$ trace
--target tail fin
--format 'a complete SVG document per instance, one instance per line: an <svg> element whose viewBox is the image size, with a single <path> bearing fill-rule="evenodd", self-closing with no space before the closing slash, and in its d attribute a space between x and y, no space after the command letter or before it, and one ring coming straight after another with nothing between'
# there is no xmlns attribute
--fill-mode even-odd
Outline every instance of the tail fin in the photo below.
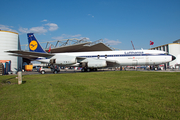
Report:
<svg viewBox="0 0 180 120"><path fill-rule="evenodd" d="M37 40L34 35L34 33L28 33L27 36L28 37L29 49L31 52L35 52L46 53L41 46Z"/></svg>

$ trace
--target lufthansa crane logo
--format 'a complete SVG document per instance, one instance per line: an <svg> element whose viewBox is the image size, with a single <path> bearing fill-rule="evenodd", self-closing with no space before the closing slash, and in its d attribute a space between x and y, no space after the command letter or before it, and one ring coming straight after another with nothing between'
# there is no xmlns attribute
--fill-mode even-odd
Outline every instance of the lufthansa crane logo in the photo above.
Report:
<svg viewBox="0 0 180 120"><path fill-rule="evenodd" d="M34 50L32 51L36 50L37 46L38 48L38 43L34 40L30 42L29 46L30 50Z"/></svg>

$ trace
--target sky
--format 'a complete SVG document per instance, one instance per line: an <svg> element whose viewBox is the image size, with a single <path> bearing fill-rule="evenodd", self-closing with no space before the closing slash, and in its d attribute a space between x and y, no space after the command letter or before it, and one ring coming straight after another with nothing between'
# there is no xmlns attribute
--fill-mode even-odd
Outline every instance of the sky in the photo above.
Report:
<svg viewBox="0 0 180 120"><path fill-rule="evenodd" d="M27 33L34 33L39 42L44 42L58 40L75 38L80 39L85 38L93 42L100 39L103 39L104 43L108 43L112 47L123 50L132 50L133 48L131 42L132 41L134 45L135 49L147 49L170 43L176 40L180 39L180 0L0 0L0 29L19 33L19 37L21 45L28 44ZM150 41L154 41L154 45L150 45Z"/></svg>

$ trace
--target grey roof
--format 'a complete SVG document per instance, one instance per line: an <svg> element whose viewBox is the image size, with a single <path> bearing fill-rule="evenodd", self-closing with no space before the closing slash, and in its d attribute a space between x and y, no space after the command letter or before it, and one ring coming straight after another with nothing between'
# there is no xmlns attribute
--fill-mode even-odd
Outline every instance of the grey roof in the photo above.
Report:
<svg viewBox="0 0 180 120"><path fill-rule="evenodd" d="M180 43L180 39L177 40L172 43Z"/></svg>

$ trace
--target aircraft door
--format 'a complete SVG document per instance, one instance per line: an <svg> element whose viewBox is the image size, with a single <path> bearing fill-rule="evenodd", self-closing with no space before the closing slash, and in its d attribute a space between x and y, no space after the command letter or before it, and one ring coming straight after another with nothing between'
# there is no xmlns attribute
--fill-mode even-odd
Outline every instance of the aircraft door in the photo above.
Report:
<svg viewBox="0 0 180 120"><path fill-rule="evenodd" d="M146 60L145 64L148 65L149 65L149 56L146 56Z"/></svg>
<svg viewBox="0 0 180 120"><path fill-rule="evenodd" d="M132 66L137 66L138 64L138 60L133 60L132 62Z"/></svg>

